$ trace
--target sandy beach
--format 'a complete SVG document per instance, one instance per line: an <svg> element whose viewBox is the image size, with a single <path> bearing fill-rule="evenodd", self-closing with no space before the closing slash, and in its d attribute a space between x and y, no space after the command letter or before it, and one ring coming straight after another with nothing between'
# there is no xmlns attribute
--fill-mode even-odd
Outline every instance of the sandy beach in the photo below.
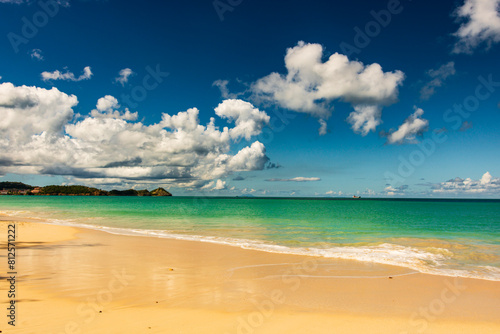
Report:
<svg viewBox="0 0 500 334"><path fill-rule="evenodd" d="M3 333L285 333L500 333L500 282L421 274L405 268L360 262L278 254L209 243L145 237L116 235L101 231L45 224L41 221L17 221L16 226L16 327L8 325L5 315L0 327ZM10 217L1 217L2 276L7 273L7 225L14 223ZM2 277L0 299L3 305L8 305L9 281Z"/></svg>

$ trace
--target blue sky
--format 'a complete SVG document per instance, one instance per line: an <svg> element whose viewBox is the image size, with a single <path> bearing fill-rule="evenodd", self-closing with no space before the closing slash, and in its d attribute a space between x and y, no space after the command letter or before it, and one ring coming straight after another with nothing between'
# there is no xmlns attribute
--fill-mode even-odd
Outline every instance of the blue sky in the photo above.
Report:
<svg viewBox="0 0 500 334"><path fill-rule="evenodd" d="M1 0L0 78L0 180L13 180L36 184L85 184L105 188L153 188L160 184L178 195L330 196L415 197L500 197L500 169L498 125L500 121L500 20L498 0L424 1L288 1L284 4L255 0L167 2L151 1L43 1Z"/></svg>

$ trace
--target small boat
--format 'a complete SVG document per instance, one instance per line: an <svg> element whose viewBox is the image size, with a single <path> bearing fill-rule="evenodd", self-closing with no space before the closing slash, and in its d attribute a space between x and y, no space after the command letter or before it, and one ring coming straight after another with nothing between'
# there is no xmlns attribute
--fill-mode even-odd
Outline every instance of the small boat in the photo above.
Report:
<svg viewBox="0 0 500 334"><path fill-rule="evenodd" d="M354 195L352 198L355 199L359 199L362 197Z"/></svg>

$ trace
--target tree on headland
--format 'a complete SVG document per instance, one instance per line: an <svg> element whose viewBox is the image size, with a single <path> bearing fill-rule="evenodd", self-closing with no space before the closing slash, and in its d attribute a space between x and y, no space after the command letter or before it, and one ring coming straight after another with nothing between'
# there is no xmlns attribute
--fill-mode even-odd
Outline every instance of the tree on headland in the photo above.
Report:
<svg viewBox="0 0 500 334"><path fill-rule="evenodd" d="M115 190L107 191L91 187L79 185L51 185L43 187L35 187L19 182L0 182L0 195L35 195L58 196L172 196L172 194L163 188L158 188L150 192L146 189L140 190L131 189L125 190Z"/></svg>
<svg viewBox="0 0 500 334"><path fill-rule="evenodd" d="M105 191L95 188L86 187L86 186L77 185L65 186L51 185L49 186L42 187L40 191L40 195L57 195L61 196L68 195L93 196L106 196L108 193Z"/></svg>
<svg viewBox="0 0 500 334"><path fill-rule="evenodd" d="M137 192L137 196L152 196L151 192L150 192L146 189L142 190L138 190Z"/></svg>
<svg viewBox="0 0 500 334"><path fill-rule="evenodd" d="M34 187L31 186L20 182L0 182L0 190L30 190L34 188Z"/></svg>

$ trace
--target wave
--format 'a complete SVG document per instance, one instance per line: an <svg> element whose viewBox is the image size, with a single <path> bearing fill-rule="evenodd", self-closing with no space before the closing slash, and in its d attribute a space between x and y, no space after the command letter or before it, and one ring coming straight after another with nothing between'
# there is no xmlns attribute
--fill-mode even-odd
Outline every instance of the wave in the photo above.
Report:
<svg viewBox="0 0 500 334"><path fill-rule="evenodd" d="M319 257L335 259L353 260L379 264L390 265L408 268L421 273L445 276L481 279L495 281L500 281L500 268L489 266L477 266L472 269L455 269L447 268L445 263L450 257L444 254L452 254L448 249L435 248L433 253L417 248L388 243L370 246L340 246L319 248L315 247L292 247L274 244L260 240L252 240L226 237L206 236L191 234L181 234L163 230L141 229L122 228L76 223L65 220L52 219L48 222L53 224L71 226L103 231L111 234L132 236L153 237L189 241L203 242L238 247L245 249L284 254Z"/></svg>
<svg viewBox="0 0 500 334"><path fill-rule="evenodd" d="M181 234L165 230L121 228L81 223L69 220L43 218L46 222L57 225L71 226L102 231L113 234L133 236L152 237L202 242L238 247L246 249L276 253L360 261L408 268L421 273L445 276L471 278L495 281L500 281L500 268L490 266L478 265L465 269L450 268L449 263L453 254L449 249L433 247L431 253L429 248L423 249L391 243L383 243L375 245L345 246L335 246L325 243L320 247L293 247L275 244L261 240L253 240L229 237L207 236L192 234ZM0 211L1 215L17 216L22 215L26 218L37 219L33 217L26 217L27 211L12 211Z"/></svg>

